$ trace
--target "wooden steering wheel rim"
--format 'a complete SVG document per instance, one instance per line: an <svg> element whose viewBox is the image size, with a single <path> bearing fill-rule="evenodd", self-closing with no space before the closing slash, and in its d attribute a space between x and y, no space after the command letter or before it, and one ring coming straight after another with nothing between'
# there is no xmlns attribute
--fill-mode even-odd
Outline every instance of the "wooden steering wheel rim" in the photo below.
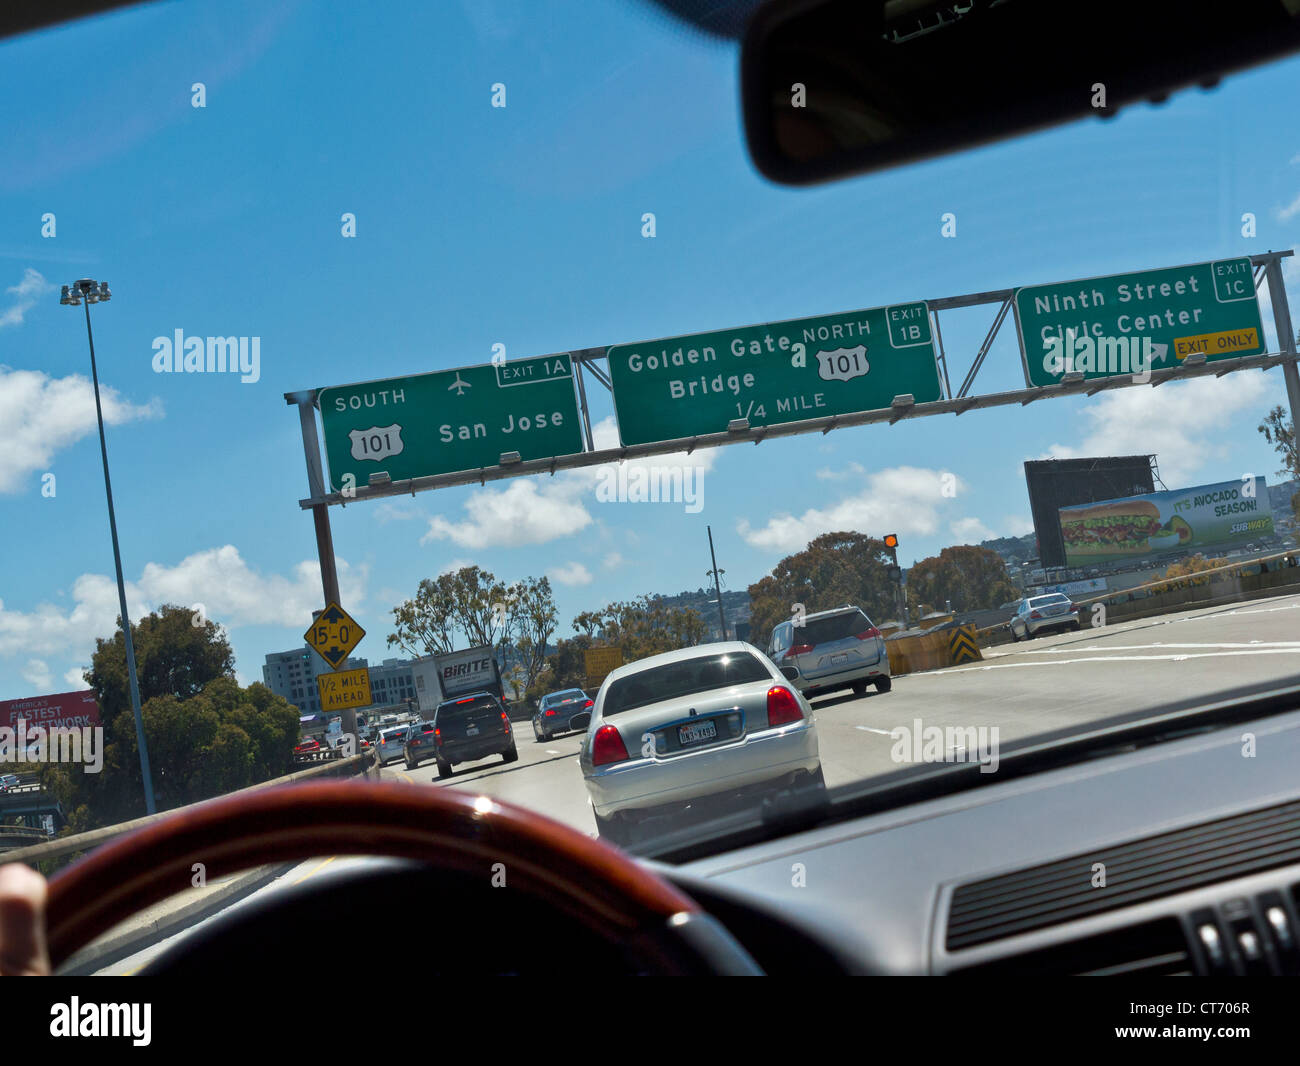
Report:
<svg viewBox="0 0 1300 1066"><path fill-rule="evenodd" d="M698 905L681 891L611 847L557 821L509 803L455 789L355 781L334 781L283 786L232 795L194 806L106 844L54 876L50 881L47 914L49 951L55 968L131 914L191 887L199 863L208 881L256 866L328 855L365 855L412 859L491 877L495 863L503 863L511 885L532 892L572 914L609 940L624 943L701 915Z"/></svg>

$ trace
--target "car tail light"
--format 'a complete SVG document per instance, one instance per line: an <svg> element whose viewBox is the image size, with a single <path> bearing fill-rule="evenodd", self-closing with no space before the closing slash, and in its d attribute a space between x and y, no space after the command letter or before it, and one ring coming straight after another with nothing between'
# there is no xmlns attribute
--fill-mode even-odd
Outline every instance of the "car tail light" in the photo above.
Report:
<svg viewBox="0 0 1300 1066"><path fill-rule="evenodd" d="M786 654L786 657L808 653L814 649L815 645L811 644L801 644L793 646Z"/></svg>
<svg viewBox="0 0 1300 1066"><path fill-rule="evenodd" d="M592 762L595 767L628 760L629 756L625 745L617 729L611 725L604 725L596 733L592 742Z"/></svg>
<svg viewBox="0 0 1300 1066"><path fill-rule="evenodd" d="M1035 610L1030 613L1029 617L1033 619L1040 619L1042 616L1039 611Z"/></svg>
<svg viewBox="0 0 1300 1066"><path fill-rule="evenodd" d="M583 710L588 709L594 707L594 700L590 699L587 699L584 704Z"/></svg>
<svg viewBox="0 0 1300 1066"><path fill-rule="evenodd" d="M556 712L554 709L548 709L545 713L546 717L554 716Z"/></svg>
<svg viewBox="0 0 1300 1066"><path fill-rule="evenodd" d="M505 732L510 734L511 728L510 721L508 715L504 710L502 712L501 716Z"/></svg>
<svg viewBox="0 0 1300 1066"><path fill-rule="evenodd" d="M802 709L797 699L791 690L783 686L772 686L767 692L767 705L769 725L773 727L801 720L803 716Z"/></svg>
<svg viewBox="0 0 1300 1066"><path fill-rule="evenodd" d="M864 640L878 638L882 635L877 627L873 626L862 632L855 634L855 638L859 640Z"/></svg>

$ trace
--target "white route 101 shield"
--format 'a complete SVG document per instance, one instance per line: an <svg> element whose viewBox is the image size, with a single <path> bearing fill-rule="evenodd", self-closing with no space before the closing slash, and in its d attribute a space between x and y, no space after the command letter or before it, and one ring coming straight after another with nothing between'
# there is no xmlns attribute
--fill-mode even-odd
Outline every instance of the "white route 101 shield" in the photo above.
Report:
<svg viewBox="0 0 1300 1066"><path fill-rule="evenodd" d="M348 435L351 441L350 453L353 458L360 461L369 460L377 461L400 454L405 447L401 437L402 426L395 423L386 427L372 427L362 430L351 430Z"/></svg>
<svg viewBox="0 0 1300 1066"><path fill-rule="evenodd" d="M870 365L866 357L867 350L865 345L858 345L851 348L839 348L829 351L817 351L816 356L819 363L819 378L829 381L835 380L846 381L868 374Z"/></svg>

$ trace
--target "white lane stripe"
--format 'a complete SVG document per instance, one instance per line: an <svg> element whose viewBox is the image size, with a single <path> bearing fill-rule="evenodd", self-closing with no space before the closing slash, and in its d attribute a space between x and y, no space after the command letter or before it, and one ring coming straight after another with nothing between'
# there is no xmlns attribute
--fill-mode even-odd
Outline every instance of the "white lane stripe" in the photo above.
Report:
<svg viewBox="0 0 1300 1066"><path fill-rule="evenodd" d="M859 725L854 728L862 731L866 731L892 737L894 734L890 731L877 729L860 725Z"/></svg>
<svg viewBox="0 0 1300 1066"><path fill-rule="evenodd" d="M1063 646L1044 649L1027 649L1022 653L1039 655L1064 653L1126 651L1153 649L1262 649L1270 648L1281 649L1300 649L1300 641L1252 641L1248 642L1192 643L1154 642L1149 644L1127 645Z"/></svg>
<svg viewBox="0 0 1300 1066"><path fill-rule="evenodd" d="M1300 654L1300 648L1262 648L1227 652L1210 652L1164 655L1137 655L1091 656L1086 658L1049 660L942 669L906 675L917 678L926 677L940 677L960 672L1027 667L1035 667L1091 663L1152 661L1183 661L1187 659L1239 655Z"/></svg>

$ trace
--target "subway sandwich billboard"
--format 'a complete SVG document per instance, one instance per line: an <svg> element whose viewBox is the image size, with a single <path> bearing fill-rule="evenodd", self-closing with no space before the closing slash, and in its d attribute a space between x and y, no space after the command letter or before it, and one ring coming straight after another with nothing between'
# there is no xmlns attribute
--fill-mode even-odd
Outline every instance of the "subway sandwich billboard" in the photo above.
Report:
<svg viewBox="0 0 1300 1066"><path fill-rule="evenodd" d="M1268 536L1274 532L1264 477L1249 478L1179 490L1159 492L1063 508L1058 512L1067 566L1085 566L1119 559L1193 550Z"/></svg>

